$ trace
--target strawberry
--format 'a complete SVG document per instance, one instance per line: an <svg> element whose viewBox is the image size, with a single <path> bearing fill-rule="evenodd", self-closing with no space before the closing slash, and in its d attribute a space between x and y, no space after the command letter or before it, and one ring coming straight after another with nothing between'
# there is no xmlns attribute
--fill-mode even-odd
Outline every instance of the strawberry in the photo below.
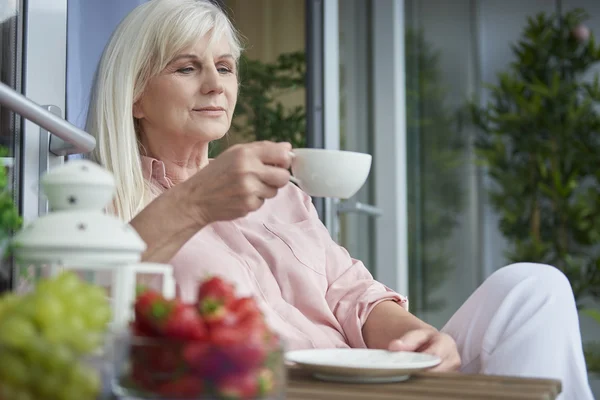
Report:
<svg viewBox="0 0 600 400"><path fill-rule="evenodd" d="M150 327L145 324L143 320L139 319L135 319L137 320L130 322L130 330L134 336L141 337L156 337L156 332Z"/></svg>
<svg viewBox="0 0 600 400"><path fill-rule="evenodd" d="M235 300L235 289L233 285L218 277L213 277L201 283L198 289L198 294L197 305L200 313L206 322L210 324L222 322L223 320L227 319L229 314L227 309L231 303Z"/></svg>
<svg viewBox="0 0 600 400"><path fill-rule="evenodd" d="M194 306L180 303L176 301L172 306L170 313L165 320L161 332L168 337L191 340L203 340L207 339L208 335L207 329L201 317L197 312Z"/></svg>
<svg viewBox="0 0 600 400"><path fill-rule="evenodd" d="M267 369L263 369L258 371L253 370L244 374L229 376L219 382L218 388L218 392L221 398L232 400L240 400L260 398L272 392L274 385L273 373Z"/></svg>
<svg viewBox="0 0 600 400"><path fill-rule="evenodd" d="M162 336L172 338L192 340L203 340L207 338L207 331L201 317L196 311L195 306L184 304L178 299L168 300L155 292L147 291L137 297L136 303L134 307L136 312L136 328L142 328L144 332L149 328L152 332L156 332Z"/></svg>
<svg viewBox="0 0 600 400"><path fill-rule="evenodd" d="M152 332L151 324L149 323L148 316L152 314L152 309L155 303L164 300L161 294L152 290L139 290L134 305L134 311L136 323L135 328L145 332Z"/></svg>
<svg viewBox="0 0 600 400"><path fill-rule="evenodd" d="M238 316L241 317L253 316L262 318L262 313L256 302L254 298L250 297L241 297L243 298L238 298L233 301L230 306L231 311Z"/></svg>
<svg viewBox="0 0 600 400"><path fill-rule="evenodd" d="M183 351L183 357L187 366L199 376L203 377L206 381L214 382L224 377L240 371L238 364L238 356L227 352L220 348L208 343L194 342L188 342Z"/></svg>
<svg viewBox="0 0 600 400"><path fill-rule="evenodd" d="M169 381L160 385L156 390L157 393L163 396L170 398L174 397L181 398L186 398L190 397L199 398L203 393L203 383L201 379L192 375L185 375Z"/></svg>
<svg viewBox="0 0 600 400"><path fill-rule="evenodd" d="M249 313L245 316L236 316L236 323L233 325L219 324L210 326L210 343L221 351L226 359L231 361L234 365L234 370L238 372L242 372L260 365L264 363L268 356L269 349L267 345L267 337L268 329L260 314Z"/></svg>

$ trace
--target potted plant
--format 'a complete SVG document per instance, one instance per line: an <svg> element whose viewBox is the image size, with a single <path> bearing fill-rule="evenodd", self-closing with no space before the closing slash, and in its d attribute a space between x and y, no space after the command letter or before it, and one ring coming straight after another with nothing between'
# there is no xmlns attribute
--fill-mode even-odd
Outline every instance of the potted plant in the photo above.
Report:
<svg viewBox="0 0 600 400"><path fill-rule="evenodd" d="M600 81L597 74L589 80L590 67L600 60L600 48L584 22L589 17L584 10L576 9L561 15L550 15L542 13L528 19L520 40L513 47L515 61L500 75L498 84L489 86L490 100L483 106L471 104L474 122L481 129L474 144L479 157L493 183L488 197L499 216L499 228L510 244L505 256L512 262L531 261L550 264L563 271L571 283L577 304L581 309L584 300L600 300L600 169L596 166L600 152ZM595 367L599 353L587 350L588 367Z"/></svg>
<svg viewBox="0 0 600 400"><path fill-rule="evenodd" d="M600 340L594 340L584 344L584 352L588 371L589 379L592 390L596 395L600 394ZM580 310L583 315L592 319L597 323L597 328L600 329L600 310L596 309L587 308Z"/></svg>
<svg viewBox="0 0 600 400"><path fill-rule="evenodd" d="M10 271L12 266L12 262L9 258L10 254L9 247L10 240L15 231L21 227L22 221L17 206L15 205L13 193L10 189L10 184L7 169L6 167L0 167L0 292L9 287L11 275ZM8 157L9 153L7 148L0 146L0 157Z"/></svg>

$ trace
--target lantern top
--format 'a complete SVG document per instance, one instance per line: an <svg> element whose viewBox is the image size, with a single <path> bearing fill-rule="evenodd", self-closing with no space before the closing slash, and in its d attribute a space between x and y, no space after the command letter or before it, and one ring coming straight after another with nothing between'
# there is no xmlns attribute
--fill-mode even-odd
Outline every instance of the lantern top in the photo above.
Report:
<svg viewBox="0 0 600 400"><path fill-rule="evenodd" d="M41 180L41 186L49 202L51 212L25 225L23 229L16 234L13 240L14 252L18 263L53 264L59 263L64 265L77 264L90 267L97 267L138 262L142 253L146 248L146 244L132 227L114 216L105 213L104 210L114 196L115 186L112 174L89 160L73 160L51 170Z"/></svg>

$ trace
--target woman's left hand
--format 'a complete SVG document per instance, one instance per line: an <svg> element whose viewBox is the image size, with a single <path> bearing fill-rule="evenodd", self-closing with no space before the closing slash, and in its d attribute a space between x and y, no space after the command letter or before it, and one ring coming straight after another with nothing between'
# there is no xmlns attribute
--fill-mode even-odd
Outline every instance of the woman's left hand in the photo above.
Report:
<svg viewBox="0 0 600 400"><path fill-rule="evenodd" d="M404 351L421 352L435 355L441 358L441 363L437 366L431 369L431 371L441 372L452 371L457 371L461 365L461 359L454 339L450 336L433 329L424 328L426 329L416 329L409 331L400 338L392 341L387 348L391 351Z"/></svg>

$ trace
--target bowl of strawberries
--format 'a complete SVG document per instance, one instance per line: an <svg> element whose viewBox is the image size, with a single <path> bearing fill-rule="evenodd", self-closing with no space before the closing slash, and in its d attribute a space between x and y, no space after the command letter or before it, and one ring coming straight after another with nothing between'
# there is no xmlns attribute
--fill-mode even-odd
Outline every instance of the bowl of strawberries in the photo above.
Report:
<svg viewBox="0 0 600 400"><path fill-rule="evenodd" d="M158 292L147 289L138 290L134 306L135 317L126 333L116 336L114 348L114 377L113 390L116 396L133 399L276 399L284 397L286 374L283 347L278 337L268 326L254 298L250 297L236 297L233 285L218 277L210 277L199 285L197 300L193 303L186 303L177 298L168 299Z"/></svg>

